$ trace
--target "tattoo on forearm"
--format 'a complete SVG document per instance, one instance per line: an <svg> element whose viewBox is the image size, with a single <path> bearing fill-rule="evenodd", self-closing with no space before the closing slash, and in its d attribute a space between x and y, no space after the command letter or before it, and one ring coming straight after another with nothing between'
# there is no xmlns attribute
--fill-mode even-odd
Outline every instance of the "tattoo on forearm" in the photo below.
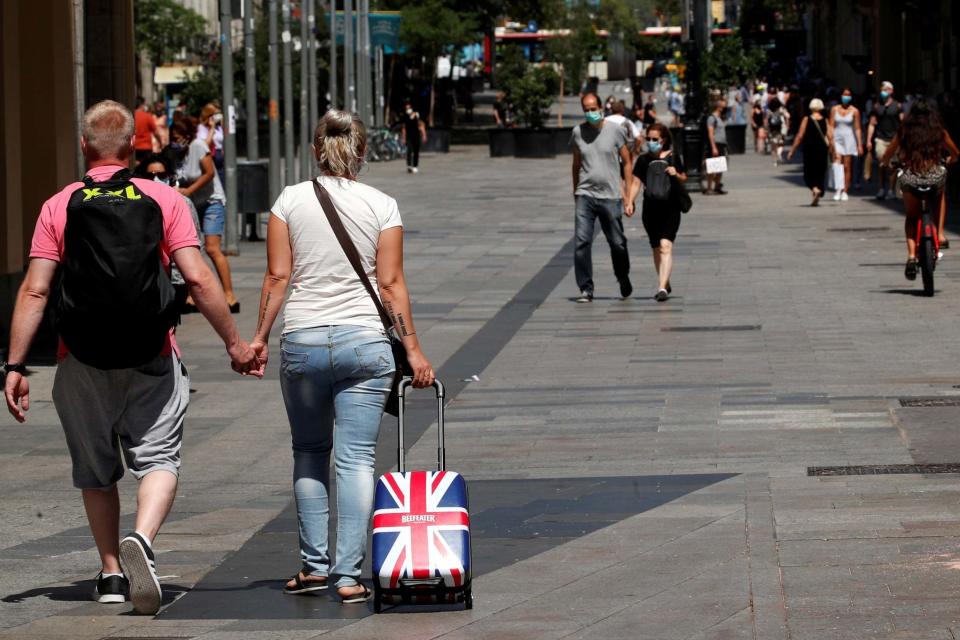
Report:
<svg viewBox="0 0 960 640"><path fill-rule="evenodd" d="M402 314L397 314L397 321L400 331L401 337L405 337L415 335L413 332L411 332L407 325L407 321Z"/></svg>
<svg viewBox="0 0 960 640"><path fill-rule="evenodd" d="M265 301L257 327L257 332L259 333L263 325L267 311L270 302L271 294L269 291L266 295Z"/></svg>

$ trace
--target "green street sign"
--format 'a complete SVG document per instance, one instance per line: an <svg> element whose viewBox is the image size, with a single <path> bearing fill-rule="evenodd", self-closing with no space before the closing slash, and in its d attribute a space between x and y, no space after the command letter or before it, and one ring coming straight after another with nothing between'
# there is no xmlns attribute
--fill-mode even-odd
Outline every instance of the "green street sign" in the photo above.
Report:
<svg viewBox="0 0 960 640"><path fill-rule="evenodd" d="M371 44L371 48L383 47L386 54L403 53L404 49L399 38L401 19L401 14L397 12L370 12L369 17L369 27ZM345 19L342 11L338 11L336 15L336 30L337 44L342 45L344 40L344 29ZM357 12L353 12L354 27L358 19Z"/></svg>

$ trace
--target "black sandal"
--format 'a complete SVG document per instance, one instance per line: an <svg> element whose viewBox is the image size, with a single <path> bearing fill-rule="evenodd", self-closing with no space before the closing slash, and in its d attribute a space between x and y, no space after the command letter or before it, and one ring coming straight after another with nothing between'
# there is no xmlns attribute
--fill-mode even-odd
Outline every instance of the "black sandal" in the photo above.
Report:
<svg viewBox="0 0 960 640"><path fill-rule="evenodd" d="M359 583L355 586L359 586L363 588L363 592L340 598L343 604L355 604L367 602L372 597L373 593L364 583Z"/></svg>
<svg viewBox="0 0 960 640"><path fill-rule="evenodd" d="M301 572L298 572L292 579L296 584L292 587L286 584L284 586L283 593L291 595L298 595L327 589L328 586L326 578L322 583L318 581L304 582L301 576Z"/></svg>

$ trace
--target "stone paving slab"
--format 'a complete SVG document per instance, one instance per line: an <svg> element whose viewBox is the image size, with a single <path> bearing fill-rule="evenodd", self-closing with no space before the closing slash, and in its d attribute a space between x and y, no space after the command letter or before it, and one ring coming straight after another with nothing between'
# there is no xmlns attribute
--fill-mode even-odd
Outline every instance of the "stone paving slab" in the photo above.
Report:
<svg viewBox="0 0 960 640"><path fill-rule="evenodd" d="M194 315L179 330L195 392L188 420L183 479L172 519L157 541L170 606L156 619L127 615L129 606L107 608L85 601L97 566L49 394L53 370L39 367L31 379L36 402L27 425L0 428L0 629L11 638L310 638L333 634L349 638L536 638L591 637L669 639L955 638L959 628L956 581L960 527L956 474L808 478L806 467L960 461L951 424L958 408L904 409L898 398L956 396L958 341L948 329L958 310L960 265L949 252L938 271L938 296L923 300L902 277L902 219L895 205L861 197L809 209L795 165L777 169L754 155L732 157L725 198L694 197L694 210L684 217L676 249L675 296L666 304L653 303L654 276L640 220L626 220L636 294L620 301L601 236L594 256L598 298L590 305L575 305L569 241L572 229L568 158L540 161L486 158L484 149L456 148L449 156L424 156L422 174L409 177L398 163L371 166L365 178L398 198L407 230L407 266L419 334L454 392L448 408L448 463L480 489L493 487L476 525L493 532L509 520L510 494L608 482L632 483L647 508L598 519L596 498L557 511L520 505L519 538L497 534L476 579L474 611L400 608L376 617L366 608L344 617L340 605L304 602L300 617L277 617L279 579L295 570L296 537L291 522L289 438L273 364L265 381L234 379L214 334ZM236 265L243 332L252 332L263 263L262 245L245 245ZM250 582L212 579L231 567L251 566L253 549L261 548L262 616L242 608L229 591ZM409 464L428 466L436 461L429 402L415 402ZM377 465L392 465L395 432L385 420ZM216 613L172 619L175 612L207 597ZM123 481L123 513L133 513L132 481ZM698 478L689 491L669 492L683 477ZM543 544L536 534L553 530L557 536Z"/></svg>

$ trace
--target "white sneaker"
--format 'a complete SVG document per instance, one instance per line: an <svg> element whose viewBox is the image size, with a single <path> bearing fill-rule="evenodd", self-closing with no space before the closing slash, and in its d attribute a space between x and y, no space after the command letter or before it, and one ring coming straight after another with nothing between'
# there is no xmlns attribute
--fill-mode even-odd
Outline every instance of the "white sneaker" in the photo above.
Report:
<svg viewBox="0 0 960 640"><path fill-rule="evenodd" d="M415 174L419 173L419 169L417 167L413 167L412 170L413 173Z"/></svg>
<svg viewBox="0 0 960 640"><path fill-rule="evenodd" d="M883 190L878 191L875 197L878 200L883 200L885 199L887 195L887 191L885 189L881 189Z"/></svg>
<svg viewBox="0 0 960 640"><path fill-rule="evenodd" d="M840 201L841 199L841 193L840 191L836 191L833 197L834 202L835 201Z"/></svg>
<svg viewBox="0 0 960 640"><path fill-rule="evenodd" d="M849 199L849 197L846 191L842 191L841 194L840 200L843 201L848 201Z"/></svg>

